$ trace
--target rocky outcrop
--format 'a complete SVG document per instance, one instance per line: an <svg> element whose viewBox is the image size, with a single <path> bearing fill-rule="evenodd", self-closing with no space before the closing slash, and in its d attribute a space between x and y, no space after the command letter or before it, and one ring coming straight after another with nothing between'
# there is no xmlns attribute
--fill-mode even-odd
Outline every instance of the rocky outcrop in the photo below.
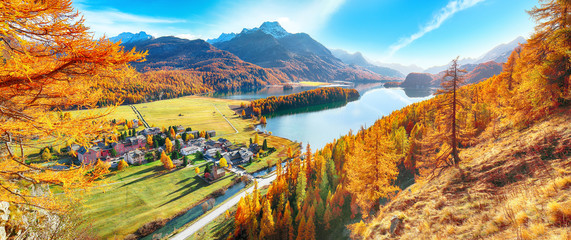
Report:
<svg viewBox="0 0 571 240"><path fill-rule="evenodd" d="M406 78L400 85L401 87L405 88L420 89L424 89L428 88L433 87L433 77L431 74L425 73L409 73Z"/></svg>

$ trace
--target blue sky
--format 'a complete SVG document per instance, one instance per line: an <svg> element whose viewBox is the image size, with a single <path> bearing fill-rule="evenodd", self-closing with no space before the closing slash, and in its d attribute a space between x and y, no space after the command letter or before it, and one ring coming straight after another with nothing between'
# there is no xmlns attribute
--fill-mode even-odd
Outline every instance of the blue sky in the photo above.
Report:
<svg viewBox="0 0 571 240"><path fill-rule="evenodd" d="M293 33L304 32L309 34L328 48L339 48L351 52L360 51L373 62L398 63L406 65L415 64L424 68L445 64L455 57L477 57L499 44L508 42L519 36L529 37L535 24L526 12L539 2L530 0L346 0L295 0L285 1L263 0L204 0L200 1L188 0L163 1L149 0L76 0L73 5L84 15L86 22L96 36L114 36L122 32L135 32L144 31L156 37L170 35L192 39L200 38L205 39L217 37L221 32L239 32L244 28L258 27L263 21L278 21L288 31Z"/></svg>

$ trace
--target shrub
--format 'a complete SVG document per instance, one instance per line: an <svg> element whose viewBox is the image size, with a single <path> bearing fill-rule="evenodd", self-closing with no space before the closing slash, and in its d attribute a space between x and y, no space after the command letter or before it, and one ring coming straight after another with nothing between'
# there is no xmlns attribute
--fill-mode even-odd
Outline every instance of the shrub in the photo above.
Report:
<svg viewBox="0 0 571 240"><path fill-rule="evenodd" d="M128 163L124 160L122 160L118 163L117 168L120 172L121 171L128 167Z"/></svg>
<svg viewBox="0 0 571 240"><path fill-rule="evenodd" d="M568 201L561 204L557 202L552 202L547 205L548 209L549 215L551 222L557 225L564 226L571 224L571 200L568 200Z"/></svg>
<svg viewBox="0 0 571 240"><path fill-rule="evenodd" d="M528 218L528 216L526 212L525 211L521 211L515 216L517 225L522 225L527 222Z"/></svg>

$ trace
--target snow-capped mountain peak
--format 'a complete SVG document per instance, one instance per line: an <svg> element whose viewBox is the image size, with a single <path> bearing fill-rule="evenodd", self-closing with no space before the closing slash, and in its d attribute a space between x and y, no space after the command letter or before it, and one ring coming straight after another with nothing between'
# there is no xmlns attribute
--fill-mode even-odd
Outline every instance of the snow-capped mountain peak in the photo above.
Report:
<svg viewBox="0 0 571 240"><path fill-rule="evenodd" d="M502 62L506 62L508 57L512 50L519 46L519 44L523 44L526 43L526 39L520 36L514 40L508 43L502 44L501 44L480 57L476 62L477 63L482 63L490 61Z"/></svg>
<svg viewBox="0 0 571 240"><path fill-rule="evenodd" d="M281 38L290 35L278 22L265 22L258 28L261 30L265 33L269 34L275 37L276 38Z"/></svg>
<svg viewBox="0 0 571 240"><path fill-rule="evenodd" d="M215 38L206 40L206 42L211 43L209 44L214 44L216 43L229 41L234 38L237 34L235 33L223 33L217 38Z"/></svg>
<svg viewBox="0 0 571 240"><path fill-rule="evenodd" d="M260 30L265 33L270 35L278 39L292 34L288 32L277 22L275 21L273 22L264 22L260 27L248 29L249 28L245 28L239 33L241 34L245 34L253 32ZM212 44L224 42L231 40L239 34L234 33L223 33L217 38L207 40L208 43Z"/></svg>
<svg viewBox="0 0 571 240"><path fill-rule="evenodd" d="M110 41L115 42L121 41L122 43L123 44L136 42L141 41L148 40L153 38L153 36L149 35L143 31L139 31L141 32L134 34L130 32L124 32L118 35L119 36L111 37L109 39Z"/></svg>

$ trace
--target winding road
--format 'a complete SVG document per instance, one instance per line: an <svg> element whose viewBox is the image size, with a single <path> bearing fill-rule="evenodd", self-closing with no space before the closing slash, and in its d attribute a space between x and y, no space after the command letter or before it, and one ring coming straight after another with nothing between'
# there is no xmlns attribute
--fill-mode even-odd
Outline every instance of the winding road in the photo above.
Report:
<svg viewBox="0 0 571 240"><path fill-rule="evenodd" d="M171 239L176 240L182 240L190 237L209 223L224 213L233 206L237 204L241 198L253 192L254 188L253 186L229 199L225 202L209 213L203 216L198 220L181 232L172 237ZM258 179L258 188L271 184L276 178L276 174L274 172L270 177L263 179Z"/></svg>

